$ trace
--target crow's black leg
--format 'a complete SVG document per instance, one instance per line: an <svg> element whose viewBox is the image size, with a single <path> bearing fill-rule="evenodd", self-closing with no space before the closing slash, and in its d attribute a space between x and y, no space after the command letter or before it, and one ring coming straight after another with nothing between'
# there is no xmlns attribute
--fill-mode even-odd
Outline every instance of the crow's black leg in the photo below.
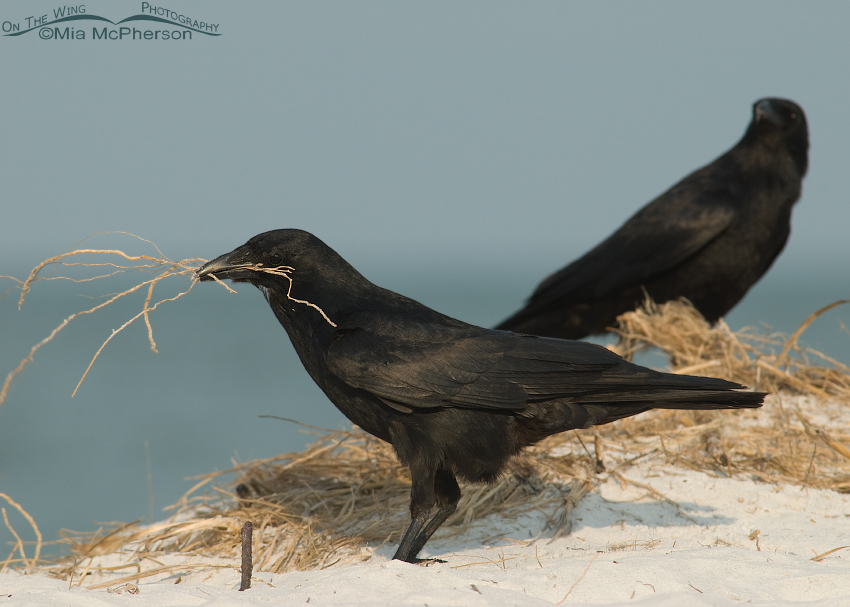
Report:
<svg viewBox="0 0 850 607"><path fill-rule="evenodd" d="M415 538L409 553L409 558L415 559L418 554L433 534L456 510L461 494L457 481L453 473L441 468L436 471L434 486L438 510L434 516Z"/></svg>
<svg viewBox="0 0 850 607"><path fill-rule="evenodd" d="M404 536L393 558L395 560L399 560L413 563L417 562L416 553L411 550L428 518L430 512L426 512L413 519Z"/></svg>
<svg viewBox="0 0 850 607"><path fill-rule="evenodd" d="M393 559L412 563L417 562L415 557L418 550L412 550L436 502L435 487L435 469L428 470L423 466L411 465L411 476L412 480L410 509L412 521L402 539Z"/></svg>

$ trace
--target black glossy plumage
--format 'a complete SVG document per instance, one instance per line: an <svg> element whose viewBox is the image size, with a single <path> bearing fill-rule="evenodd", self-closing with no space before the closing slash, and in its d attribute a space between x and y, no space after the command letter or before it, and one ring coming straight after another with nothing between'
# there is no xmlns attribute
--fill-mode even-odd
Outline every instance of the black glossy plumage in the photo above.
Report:
<svg viewBox="0 0 850 607"><path fill-rule="evenodd" d="M334 404L354 423L377 437L392 444L401 462L411 470L411 524L394 558L413 562L430 535L455 510L460 494L456 476L469 481L491 481L499 475L509 457L545 437L566 430L602 424L654 408L708 409L758 407L764 394L738 391L743 386L722 380L659 373L630 363L597 345L481 328L444 316L408 298L373 285L315 236L299 230L278 230L258 235L241 247L206 264L198 272L199 280L225 279L251 283L260 288L292 342L307 371ZM288 276L257 271L256 267L277 268L289 267ZM439 509L429 523L430 513L435 504Z"/></svg>
<svg viewBox="0 0 850 607"><path fill-rule="evenodd" d="M765 273L782 250L789 236L792 206L798 200L808 161L808 129L803 109L789 100L762 99L753 105L753 118L742 139L730 150L710 164L694 172L640 210L606 240L579 259L542 281L524 307L496 328L572 340L603 332L616 324L616 316L633 309L645 299L644 290L658 303L685 297L712 323L728 312Z"/></svg>

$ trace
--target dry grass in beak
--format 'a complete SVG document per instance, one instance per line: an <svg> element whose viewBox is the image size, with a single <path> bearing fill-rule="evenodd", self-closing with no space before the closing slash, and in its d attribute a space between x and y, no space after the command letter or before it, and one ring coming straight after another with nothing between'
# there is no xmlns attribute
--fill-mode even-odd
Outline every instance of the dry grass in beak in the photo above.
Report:
<svg viewBox="0 0 850 607"><path fill-rule="evenodd" d="M13 378L29 364L38 350L50 341L75 318L95 312L133 293L146 290L146 296L140 312L131 318L108 337L97 351L74 391L74 395L90 369L106 345L119 333L140 318L144 319L148 332L151 349L157 351L149 314L162 304L179 299L191 291L196 281L193 272L207 260L195 258L176 261L169 259L151 242L134 235L127 234L153 246L160 256L131 255L117 249L77 249L47 259L33 269L25 281L16 280L19 284L8 291L20 289L19 310L34 284L45 281L89 282L108 278L120 274L133 271L141 271L154 274L153 278L145 280L122 292L112 295L105 301L93 307L73 314L68 317L41 341L32 347L29 353L7 376L0 391L0 406L4 401ZM187 289L173 297L165 298L154 303L154 290L158 283L170 277L188 277L190 281ZM91 268L100 273L93 276L77 278L57 274L64 268ZM89 261L94 256L102 256L105 261Z"/></svg>
<svg viewBox="0 0 850 607"><path fill-rule="evenodd" d="M335 328L338 327L319 306L311 302L295 298L291 296L291 292L293 284L292 273L296 272L293 267L289 266L266 267L260 264L241 264L233 267L234 270L248 270L283 277L289 281L289 287L286 295L287 299L296 303L308 306L318 311L329 325ZM213 274L210 274L215 281L221 284L219 279Z"/></svg>

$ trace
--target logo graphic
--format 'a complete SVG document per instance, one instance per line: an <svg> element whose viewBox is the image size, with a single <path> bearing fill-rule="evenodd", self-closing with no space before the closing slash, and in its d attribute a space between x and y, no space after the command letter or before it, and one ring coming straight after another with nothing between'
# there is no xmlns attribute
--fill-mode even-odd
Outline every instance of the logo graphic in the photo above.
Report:
<svg viewBox="0 0 850 607"><path fill-rule="evenodd" d="M209 36L222 36L218 31L219 24L202 21L165 7L152 5L148 2L141 2L141 13L117 21L113 21L104 17L86 12L86 5L64 6L52 10L53 20L49 20L50 14L38 16L29 16L18 22L2 21L2 36L11 37L22 36L37 30L39 39L49 40L192 40L194 34ZM138 23L139 27L150 27L149 23L155 23L157 28L175 26L171 29L136 29L136 22L149 22ZM90 36L88 30L81 27L85 21L102 22L91 27ZM133 27L122 25L133 23ZM111 25L102 25L103 21Z"/></svg>

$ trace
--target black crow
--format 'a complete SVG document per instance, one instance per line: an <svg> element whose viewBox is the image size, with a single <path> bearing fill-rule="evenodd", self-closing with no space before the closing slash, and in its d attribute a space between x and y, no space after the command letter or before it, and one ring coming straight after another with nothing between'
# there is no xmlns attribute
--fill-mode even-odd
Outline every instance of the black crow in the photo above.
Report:
<svg viewBox="0 0 850 607"><path fill-rule="evenodd" d="M796 102L768 97L753 104L753 118L742 139L733 148L708 165L692 173L632 216L621 228L581 258L543 280L522 309L496 327L500 329L568 339L602 333L616 324L616 317L637 307L647 294L659 303L684 297L691 301L709 322L715 322L733 308L766 271L781 252L789 236L792 207L799 197L808 162L808 133L805 115Z"/></svg>
<svg viewBox="0 0 850 607"><path fill-rule="evenodd" d="M601 346L481 328L447 317L413 300L372 284L328 246L310 233L293 229L270 231L254 237L244 245L207 263L196 272L201 281L226 279L254 284L262 291L311 377L346 417L367 432L392 444L400 461L410 469L412 481L410 510L412 521L394 557L412 563L431 535L455 510L461 494L456 477L474 482L495 480L511 456L543 438L567 430L602 424L655 408L680 409L714 409L759 407L765 394L740 391L741 385L718 379L660 373L628 362ZM434 505L439 509L429 521Z"/></svg>

